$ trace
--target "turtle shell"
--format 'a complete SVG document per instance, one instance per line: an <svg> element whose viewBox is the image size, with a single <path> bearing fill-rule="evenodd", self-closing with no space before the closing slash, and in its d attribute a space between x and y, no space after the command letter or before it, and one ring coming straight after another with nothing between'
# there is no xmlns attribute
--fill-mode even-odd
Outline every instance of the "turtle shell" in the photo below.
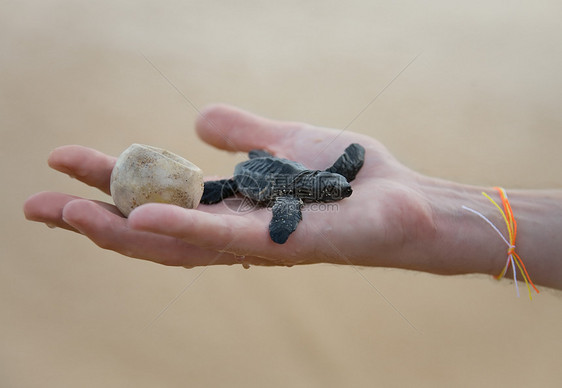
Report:
<svg viewBox="0 0 562 388"><path fill-rule="evenodd" d="M260 202L267 202L279 196L293 195L294 188L293 185L294 178L301 173L309 170L305 166L300 163L276 157L259 157L240 163L235 167L234 176L239 192L243 195L253 200Z"/></svg>

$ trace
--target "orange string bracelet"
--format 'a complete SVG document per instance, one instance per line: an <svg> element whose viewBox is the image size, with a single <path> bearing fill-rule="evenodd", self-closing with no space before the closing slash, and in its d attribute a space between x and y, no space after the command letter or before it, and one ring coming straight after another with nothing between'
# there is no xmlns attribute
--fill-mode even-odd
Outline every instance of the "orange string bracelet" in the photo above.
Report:
<svg viewBox="0 0 562 388"><path fill-rule="evenodd" d="M477 215L486 221L502 238L508 246L507 257L506 263L500 274L494 277L499 280L505 276L510 264L512 265L513 273L517 294L519 297L519 290L517 282L517 278L516 267L517 267L526 284L529 294L529 298L532 300L531 286L538 293L540 292L535 286L531 279L523 262L519 255L515 251L515 245L517 234L517 224L505 190L499 187L494 187L499 193L503 209L485 192L481 192L500 212L506 224L508 232L508 238L506 238L492 222L481 213L473 209L463 206L463 209L467 210Z"/></svg>

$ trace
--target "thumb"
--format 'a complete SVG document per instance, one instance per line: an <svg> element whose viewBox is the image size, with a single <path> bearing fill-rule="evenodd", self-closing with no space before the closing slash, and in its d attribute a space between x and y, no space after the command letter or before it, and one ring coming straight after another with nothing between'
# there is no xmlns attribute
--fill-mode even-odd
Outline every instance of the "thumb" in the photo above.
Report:
<svg viewBox="0 0 562 388"><path fill-rule="evenodd" d="M249 151L253 149L266 149L273 152L283 147L283 141L295 128L294 124L282 122L264 118L240 109L226 105L217 104L206 107L202 110L196 122L196 132L202 140L220 149L232 151Z"/></svg>

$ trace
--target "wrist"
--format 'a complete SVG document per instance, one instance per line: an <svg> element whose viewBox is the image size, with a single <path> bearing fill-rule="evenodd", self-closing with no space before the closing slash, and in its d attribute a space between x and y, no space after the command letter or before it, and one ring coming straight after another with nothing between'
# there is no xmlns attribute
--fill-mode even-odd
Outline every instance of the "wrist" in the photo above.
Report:
<svg viewBox="0 0 562 388"><path fill-rule="evenodd" d="M506 233L503 219L500 212L487 198L482 195L483 190L495 198L494 190L490 188L466 185L430 178L424 178L420 187L431 209L434 232L424 243L423 264L428 272L450 275L472 273L480 273L494 275L499 273L505 263L508 247L498 234L481 218L463 208L463 206L476 210L490 220L502 233Z"/></svg>
<svg viewBox="0 0 562 388"><path fill-rule="evenodd" d="M508 246L492 227L479 216L466 210L463 206L476 210L492 222L507 239L508 233L505 222L500 212L481 192L485 192L501 206L499 194L492 188L464 185L425 177L420 187L432 209L434 232L425 244L425 270L432 273L449 274L481 273L498 276L506 263ZM515 250L523 261L534 283L562 289L562 261L559 257L560 253L559 232L562 228L562 192L558 190L506 190L517 225L517 238L515 242ZM513 273L511 267L506 276L511 278ZM519 280L522 277L517 270Z"/></svg>

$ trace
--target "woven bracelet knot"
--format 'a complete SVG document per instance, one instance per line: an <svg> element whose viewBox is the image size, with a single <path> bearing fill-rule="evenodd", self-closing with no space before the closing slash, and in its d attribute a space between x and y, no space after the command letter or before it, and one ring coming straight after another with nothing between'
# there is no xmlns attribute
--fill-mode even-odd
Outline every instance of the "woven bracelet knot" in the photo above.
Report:
<svg viewBox="0 0 562 388"><path fill-rule="evenodd" d="M517 283L517 279L516 266L524 280L528 290L530 299L532 299L531 286L538 293L540 292L535 286L528 273L522 260L515 250L515 244L517 233L517 224L505 190L499 187L495 187L500 196L503 208L485 192L481 192L500 212L505 222L508 233L507 237L486 217L482 213L462 205L462 208L471 212L477 215L489 224L499 235L508 246L506 262L500 274L494 277L499 280L504 277L510 265L512 266L517 294L519 297L519 289Z"/></svg>

